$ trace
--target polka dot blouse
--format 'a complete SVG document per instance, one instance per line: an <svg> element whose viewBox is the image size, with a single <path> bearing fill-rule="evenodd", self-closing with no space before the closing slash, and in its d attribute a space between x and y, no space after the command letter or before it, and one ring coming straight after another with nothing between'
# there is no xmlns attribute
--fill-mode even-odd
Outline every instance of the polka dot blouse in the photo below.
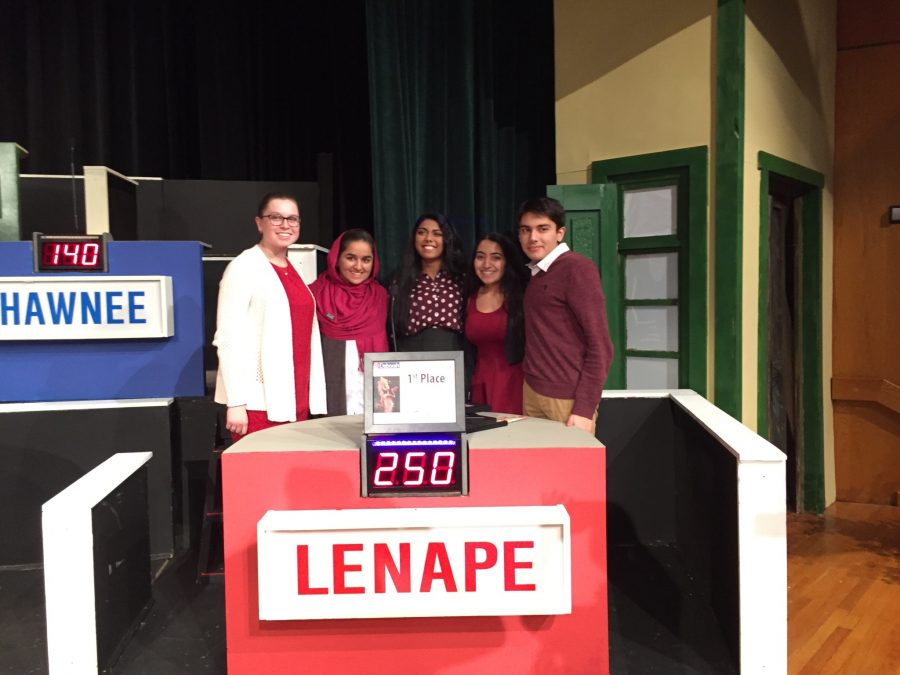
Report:
<svg viewBox="0 0 900 675"><path fill-rule="evenodd" d="M461 332L462 328L461 319L462 296L459 286L442 269L434 279L424 273L420 274L411 293L407 335L414 335L429 327L439 327Z"/></svg>

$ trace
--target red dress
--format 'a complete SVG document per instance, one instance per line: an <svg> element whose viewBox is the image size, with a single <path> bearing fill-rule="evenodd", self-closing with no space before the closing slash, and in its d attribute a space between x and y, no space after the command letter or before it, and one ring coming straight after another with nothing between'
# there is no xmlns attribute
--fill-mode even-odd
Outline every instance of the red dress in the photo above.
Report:
<svg viewBox="0 0 900 675"><path fill-rule="evenodd" d="M291 264L283 268L272 265L285 290L289 302L292 330L293 360L297 421L309 419L309 394L312 324L314 312L314 300L308 288ZM283 422L272 422L267 417L265 411L248 410L248 433L283 424Z"/></svg>
<svg viewBox="0 0 900 675"><path fill-rule="evenodd" d="M523 390L523 375L521 363L512 365L507 362L505 350L505 339L508 314L505 305L493 312L485 313L477 309L475 296L471 296L468 303L465 330L466 338L477 348L476 363L471 383L471 403L488 404L491 411L522 414L523 408L522 394Z"/></svg>

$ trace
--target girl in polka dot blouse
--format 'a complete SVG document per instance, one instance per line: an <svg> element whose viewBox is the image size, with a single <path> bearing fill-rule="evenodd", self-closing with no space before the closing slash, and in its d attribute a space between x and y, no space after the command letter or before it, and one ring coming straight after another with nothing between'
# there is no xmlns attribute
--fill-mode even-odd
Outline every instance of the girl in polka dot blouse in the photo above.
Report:
<svg viewBox="0 0 900 675"><path fill-rule="evenodd" d="M401 265L392 282L391 330L396 351L433 351L458 350L462 348L463 317L462 286L466 264L460 240L454 228L444 215L437 213L425 213L417 219L411 232Z"/></svg>

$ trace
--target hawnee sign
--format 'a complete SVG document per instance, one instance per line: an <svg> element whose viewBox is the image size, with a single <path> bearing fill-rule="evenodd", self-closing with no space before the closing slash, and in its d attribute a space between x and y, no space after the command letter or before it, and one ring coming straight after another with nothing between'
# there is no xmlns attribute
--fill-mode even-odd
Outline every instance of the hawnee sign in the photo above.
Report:
<svg viewBox="0 0 900 675"><path fill-rule="evenodd" d="M174 314L172 278L167 276L73 276L0 277L0 340L98 340L164 338L174 336Z"/></svg>

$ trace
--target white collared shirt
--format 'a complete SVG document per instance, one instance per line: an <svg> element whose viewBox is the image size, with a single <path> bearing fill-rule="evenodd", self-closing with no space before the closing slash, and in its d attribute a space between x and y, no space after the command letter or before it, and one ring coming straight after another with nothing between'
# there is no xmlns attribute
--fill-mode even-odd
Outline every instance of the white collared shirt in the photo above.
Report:
<svg viewBox="0 0 900 675"><path fill-rule="evenodd" d="M364 383L363 374L360 370L360 359L356 341L352 339L345 342L345 352L344 367L345 387L346 415L364 414Z"/></svg>
<svg viewBox="0 0 900 675"><path fill-rule="evenodd" d="M532 276L536 275L540 271L546 272L555 260L564 253L570 250L568 246L565 242L559 242L546 256L536 263L529 263L528 266L530 268Z"/></svg>

